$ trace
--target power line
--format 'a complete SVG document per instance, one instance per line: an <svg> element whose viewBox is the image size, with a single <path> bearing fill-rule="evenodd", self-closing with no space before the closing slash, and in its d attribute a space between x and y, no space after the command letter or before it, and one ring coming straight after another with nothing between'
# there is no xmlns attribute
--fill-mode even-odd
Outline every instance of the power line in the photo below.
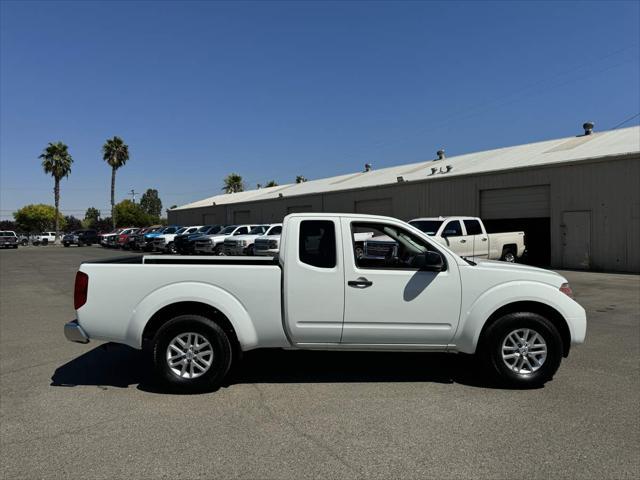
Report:
<svg viewBox="0 0 640 480"><path fill-rule="evenodd" d="M628 118L622 122L610 129L613 130L614 130L618 128L632 120L640 116L640 112Z"/></svg>

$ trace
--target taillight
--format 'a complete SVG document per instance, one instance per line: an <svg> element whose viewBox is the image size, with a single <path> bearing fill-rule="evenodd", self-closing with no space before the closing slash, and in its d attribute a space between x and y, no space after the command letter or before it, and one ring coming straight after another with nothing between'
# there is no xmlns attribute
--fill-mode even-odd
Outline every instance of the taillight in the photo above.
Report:
<svg viewBox="0 0 640 480"><path fill-rule="evenodd" d="M560 287L560 291L565 294L571 298L575 297L574 296L573 292L569 284L570 283L563 283Z"/></svg>
<svg viewBox="0 0 640 480"><path fill-rule="evenodd" d="M87 302L88 283L89 279L88 275L83 272L78 271L76 275L75 281L74 292L74 308L77 310L83 306Z"/></svg>

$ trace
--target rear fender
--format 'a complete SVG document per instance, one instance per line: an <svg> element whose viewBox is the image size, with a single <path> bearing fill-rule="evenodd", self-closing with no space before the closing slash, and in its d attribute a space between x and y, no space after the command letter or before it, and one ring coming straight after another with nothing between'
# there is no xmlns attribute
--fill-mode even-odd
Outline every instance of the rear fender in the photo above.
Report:
<svg viewBox="0 0 640 480"><path fill-rule="evenodd" d="M142 335L146 325L156 312L170 305L181 302L196 302L206 304L220 311L229 321L233 327L242 350L246 350L256 347L258 342L257 334L250 316L240 301L229 292L217 286L199 282L181 282L164 286L150 293L137 305L129 322L126 337L126 343L136 348L141 348L142 340Z"/></svg>

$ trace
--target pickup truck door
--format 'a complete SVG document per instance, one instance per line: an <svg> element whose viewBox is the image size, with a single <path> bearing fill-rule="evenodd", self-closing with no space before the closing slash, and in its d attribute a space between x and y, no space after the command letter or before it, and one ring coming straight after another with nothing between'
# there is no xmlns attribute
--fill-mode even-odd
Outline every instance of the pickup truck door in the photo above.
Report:
<svg viewBox="0 0 640 480"><path fill-rule="evenodd" d="M445 245L457 254L463 257L472 257L473 255L474 241L473 236L466 235L459 220L451 220L446 222L442 230L442 234L441 235L444 240Z"/></svg>
<svg viewBox="0 0 640 480"><path fill-rule="evenodd" d="M467 235L473 243L473 257L480 258L488 258L489 248L489 238L484 229L484 227L478 219L465 219L463 222Z"/></svg>
<svg viewBox="0 0 640 480"><path fill-rule="evenodd" d="M344 310L344 266L341 244L341 227L339 219L320 217L316 218L304 216L292 218L289 222L280 250L284 255L284 281L283 285L284 299L284 317L283 326L288 337L294 344L340 343Z"/></svg>
<svg viewBox="0 0 640 480"><path fill-rule="evenodd" d="M345 280L344 321L342 339L342 344L399 344L444 347L450 342L457 327L460 311L461 286L457 263L448 255L441 252L423 237L405 229L401 223L381 222L361 222L343 217L342 222ZM385 259L366 257L356 258L354 254L355 249L354 234L369 230L374 231L374 236L389 235L390 229L401 232L422 248L440 252L446 260L446 270L438 272L420 270L410 266L410 262L405 255L408 251L399 245L395 259Z"/></svg>

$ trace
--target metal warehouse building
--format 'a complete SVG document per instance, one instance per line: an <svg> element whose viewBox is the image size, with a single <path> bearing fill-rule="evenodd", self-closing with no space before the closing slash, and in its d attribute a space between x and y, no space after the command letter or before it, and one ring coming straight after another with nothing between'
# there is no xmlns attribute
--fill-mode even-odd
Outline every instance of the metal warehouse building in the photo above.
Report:
<svg viewBox="0 0 640 480"><path fill-rule="evenodd" d="M350 212L386 215L406 220L424 216L468 215L482 217L490 232L525 230L528 253L526 262L553 267L640 273L640 127L593 133L585 123L585 134L577 136L445 158L440 151L437 159L376 170L368 168L364 171L300 183L216 196L169 210L169 223L187 225L192 224L278 223L290 212Z"/></svg>

